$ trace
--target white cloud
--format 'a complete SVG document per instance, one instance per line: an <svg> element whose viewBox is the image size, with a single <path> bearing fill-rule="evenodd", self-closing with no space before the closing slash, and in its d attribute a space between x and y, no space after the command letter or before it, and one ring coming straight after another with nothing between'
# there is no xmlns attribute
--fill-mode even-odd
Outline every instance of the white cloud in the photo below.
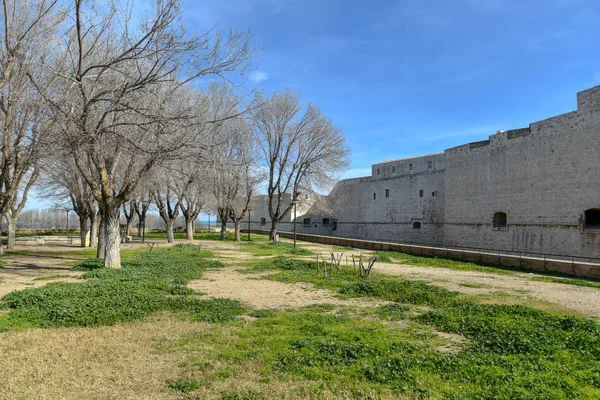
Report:
<svg viewBox="0 0 600 400"><path fill-rule="evenodd" d="M269 77L267 73L263 71L257 70L258 71L254 71L249 75L249 79L257 83L268 80Z"/></svg>

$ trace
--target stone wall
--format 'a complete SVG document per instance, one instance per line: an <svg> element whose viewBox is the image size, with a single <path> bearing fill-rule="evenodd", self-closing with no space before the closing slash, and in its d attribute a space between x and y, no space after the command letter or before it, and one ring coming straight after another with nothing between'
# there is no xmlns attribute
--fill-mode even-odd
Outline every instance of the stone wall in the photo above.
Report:
<svg viewBox="0 0 600 400"><path fill-rule="evenodd" d="M600 86L578 93L576 111L534 123L525 128L499 132L485 140L452 148L440 153L373 164L371 176L339 181L327 198L307 200L299 212L295 227L298 233L417 244L432 246L466 247L526 253L539 253L581 257L600 258L600 230L585 229L584 212L589 209L600 209ZM265 196L257 198L251 229L266 229L270 226ZM494 227L495 213L506 213L506 226ZM292 213L281 226L281 230L293 231ZM264 217L264 225L259 222Z"/></svg>

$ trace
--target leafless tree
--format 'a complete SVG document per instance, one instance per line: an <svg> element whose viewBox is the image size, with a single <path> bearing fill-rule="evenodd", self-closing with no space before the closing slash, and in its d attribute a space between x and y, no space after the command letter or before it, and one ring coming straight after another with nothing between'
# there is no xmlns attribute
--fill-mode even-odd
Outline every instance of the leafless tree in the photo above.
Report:
<svg viewBox="0 0 600 400"><path fill-rule="evenodd" d="M131 200L135 212L138 217L138 237L145 236L146 224L146 220L148 211L151 205L151 194L147 194L135 196L133 200Z"/></svg>
<svg viewBox="0 0 600 400"><path fill-rule="evenodd" d="M37 190L43 198L55 199L57 198L68 199L69 203L60 204L58 208L73 209L79 218L81 239L81 247L86 247L86 233L90 228L90 246L95 245L97 225L97 211L96 202L92 194L91 189L79 172L78 168L68 154L62 153L54 146L48 146L48 154L42 160L43 179Z"/></svg>
<svg viewBox="0 0 600 400"><path fill-rule="evenodd" d="M268 185L267 189L270 217L272 222L270 236L271 241L276 241L278 225L289 213L293 206L293 202L298 200L300 191L313 192L329 188L340 174L348 165L349 150L342 131L323 115L320 109L312 104L305 106L301 105L299 96L288 90L281 94L275 94L267 100L259 97L254 102L261 104L253 113L254 131L260 150L262 164L268 171ZM288 194L289 201L285 199Z"/></svg>
<svg viewBox="0 0 600 400"><path fill-rule="evenodd" d="M133 222L135 214L135 209L134 200L130 200L130 201L124 204L123 205L123 214L126 220L126 233L127 237L132 235L133 227Z"/></svg>
<svg viewBox="0 0 600 400"><path fill-rule="evenodd" d="M54 68L56 75L60 77L61 89L46 98L52 106L56 118L60 123L63 139L100 207L105 246L104 265L109 268L120 268L119 235L119 217L121 206L130 200L136 187L150 175L155 167L166 160L181 157L181 151L193 149L196 142L191 130L186 128L194 117L195 102L183 85L199 77L232 73L242 68L251 56L248 45L248 35L232 33L227 40L212 30L192 38L181 25L181 0L156 0L153 13L136 25L133 21L134 0L129 1L124 5L116 0L107 4L98 0L75 0L70 19L74 23L66 28L64 56Z"/></svg>
<svg viewBox="0 0 600 400"><path fill-rule="evenodd" d="M181 196L174 192L172 183L170 181L171 179L163 180L157 184L152 192L153 199L156 206L158 208L159 214L165 223L166 227L168 243L174 243L174 223L179 214L180 208L180 200Z"/></svg>
<svg viewBox="0 0 600 400"><path fill-rule="evenodd" d="M17 219L27 203L28 195L31 189L39 177L40 172L38 166L34 164L32 172L24 179L26 182L23 188L14 195L18 198L10 202L10 207L7 214L8 226L8 238L7 247L10 249L15 246L16 238Z"/></svg>
<svg viewBox="0 0 600 400"><path fill-rule="evenodd" d="M51 122L43 96L55 83L54 75L48 73L43 67L51 57L55 28L61 18L57 0L2 0L0 11L0 167L0 215L7 217L12 227L12 239L8 243L14 242L14 223L18 214L24 206L27 199L27 193L37 178L39 170L37 166L39 150ZM4 251L0 245L0 255Z"/></svg>

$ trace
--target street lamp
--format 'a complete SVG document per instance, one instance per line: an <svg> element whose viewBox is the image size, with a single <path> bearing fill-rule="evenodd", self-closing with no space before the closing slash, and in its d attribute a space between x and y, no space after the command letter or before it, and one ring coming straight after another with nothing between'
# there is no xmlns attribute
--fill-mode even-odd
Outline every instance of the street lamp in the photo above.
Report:
<svg viewBox="0 0 600 400"><path fill-rule="evenodd" d="M210 234L210 221L211 213L209 213L211 212L207 213L208 217L208 231Z"/></svg>
<svg viewBox="0 0 600 400"><path fill-rule="evenodd" d="M69 209L65 209L66 213L67 213L66 222L66 231L67 239L69 236L69 215L71 210Z"/></svg>
<svg viewBox="0 0 600 400"><path fill-rule="evenodd" d="M252 209L250 208L248 208L248 241L250 241L250 237L251 221L251 213Z"/></svg>
<svg viewBox="0 0 600 400"><path fill-rule="evenodd" d="M294 216L293 225L294 231L293 229L294 239L294 251L296 248L296 233L297 213L297 209L298 197L299 193L297 192L292 201L292 203L294 207Z"/></svg>

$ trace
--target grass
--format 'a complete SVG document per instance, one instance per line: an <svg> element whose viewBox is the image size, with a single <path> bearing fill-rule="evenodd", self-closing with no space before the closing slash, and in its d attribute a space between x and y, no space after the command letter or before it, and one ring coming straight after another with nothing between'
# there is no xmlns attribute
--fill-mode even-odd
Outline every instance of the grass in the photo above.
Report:
<svg viewBox="0 0 600 400"><path fill-rule="evenodd" d="M262 242L264 243L247 242L243 244L243 249L255 255L284 255L307 256L315 255L309 250L299 247L294 248L293 243L280 241L278 242Z"/></svg>
<svg viewBox="0 0 600 400"><path fill-rule="evenodd" d="M520 304L487 304L485 298L496 303L503 300L502 296L466 296L426 283L373 273L368 280L358 278L358 272L345 268L323 280L315 262L283 256L253 261L249 272L273 272L261 278L291 283L306 282L337 292L340 297L382 300L377 307L355 308L331 305L318 305L286 310L244 310L236 300L202 300L185 286L189 280L200 278L205 268L218 268L222 266L211 254L196 247L183 245L168 249L126 256L121 270L104 270L98 260L87 260L74 269L84 271L88 281L80 284L50 283L42 288L10 294L0 303L10 314L0 313L0 329L23 329L30 326L53 327L108 326L125 330L126 323L154 314L135 324L147 324L154 318L157 330L182 324L171 319L174 311L186 321L199 321L174 335L155 338L152 359L170 360L172 367L162 381L163 386L181 398L256 399L277 398L338 398L361 399L389 398L512 399L600 399L600 325L592 320L542 311ZM287 254L289 243L273 245L266 242L241 245L242 250L262 255ZM235 317L249 311L245 322ZM144 325L146 330L152 330L152 325Z"/></svg>
<svg viewBox="0 0 600 400"><path fill-rule="evenodd" d="M259 320L243 329L234 329L236 353L223 349L215 357L233 362L259 361L261 372L266 375L274 374L285 380L301 379L316 383L301 390L309 390L309 397L325 397L325 389L340 397L358 398L388 395L431 398L505 398L509 399L568 398L597 398L600 394L600 325L592 320L570 316L561 316L520 305L479 304L476 297L460 296L456 293L429 284L375 275L370 280L361 280L354 271L332 272L327 280L316 274L316 263L282 258L278 258L254 269L271 270L275 272L264 278L286 282L308 282L337 291L341 296L376 298L393 302L377 308L375 312L362 314L333 307L310 307L298 312L268 310L252 314ZM466 344L451 352L437 351L441 339L434 332L461 336ZM408 324L408 328L400 329L393 321Z"/></svg>
<svg viewBox="0 0 600 400"><path fill-rule="evenodd" d="M195 232L194 235L194 240L209 240L220 241L221 237L220 232ZM146 232L145 237L147 239L167 239L167 233L164 231L153 231L151 232ZM251 234L250 239L251 242L268 242L268 236L263 235ZM187 239L187 234L180 232L181 233L174 232L174 239L179 240L183 240ZM235 239L234 233L229 230L226 234L226 241L234 241ZM240 238L242 242L248 241L248 235L242 233Z"/></svg>
<svg viewBox="0 0 600 400"><path fill-rule="evenodd" d="M54 327L113 325L118 322L133 321L163 310L189 312L197 321L220 322L230 320L243 312L243 308L239 302L227 299L217 299L205 300L199 299L186 285L190 280L201 278L203 269L223 267L220 262L209 259L210 253L200 251L194 247L178 246L164 250L139 254L124 261L122 269L102 269L102 260L88 260L73 269L87 271L81 277L89 280L83 283L50 283L43 287L9 293L3 298L0 306L11 310L9 315L0 315L0 331L27 326Z"/></svg>
<svg viewBox="0 0 600 400"><path fill-rule="evenodd" d="M35 281L43 281L54 280L63 278L67 278L70 276L62 275L47 275L43 276L40 276L33 279Z"/></svg>
<svg viewBox="0 0 600 400"><path fill-rule="evenodd" d="M557 283L585 287L596 288L600 289L600 282L594 282L586 280L579 279L565 278L559 278L544 276L532 277L531 280L536 281Z"/></svg>
<svg viewBox="0 0 600 400"><path fill-rule="evenodd" d="M505 266L491 266L482 264L460 261L437 257L421 256L417 256L404 253L388 251L378 251L376 254L381 262L395 263L408 265L444 268L461 271L473 271L485 273L492 273L500 275L510 275L516 272L522 272L522 269Z"/></svg>

